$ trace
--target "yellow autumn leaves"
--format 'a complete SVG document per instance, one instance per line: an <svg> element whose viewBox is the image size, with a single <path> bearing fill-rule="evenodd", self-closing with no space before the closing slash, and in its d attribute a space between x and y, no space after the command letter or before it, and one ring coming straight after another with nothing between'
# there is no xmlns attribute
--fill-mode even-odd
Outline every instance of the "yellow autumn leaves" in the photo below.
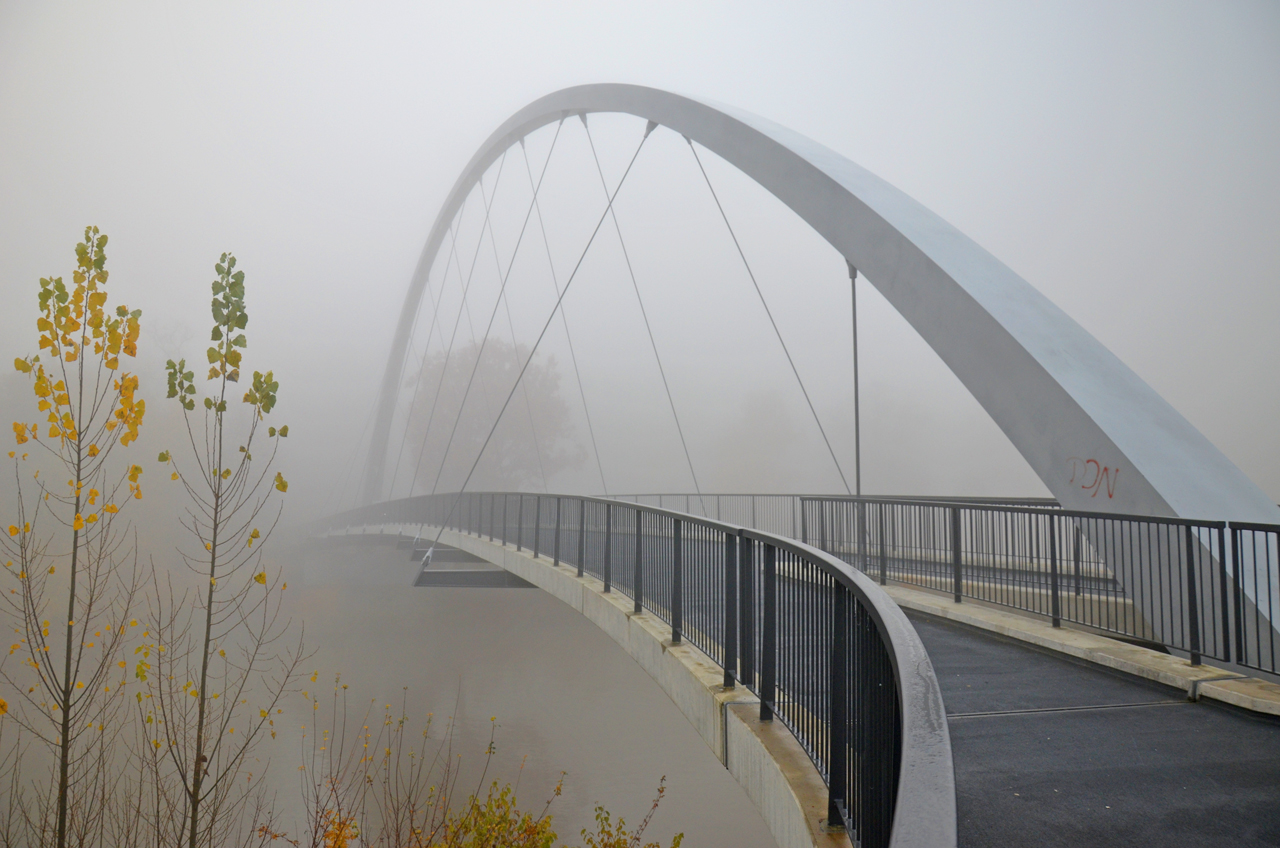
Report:
<svg viewBox="0 0 1280 848"><path fill-rule="evenodd" d="M107 313L106 235L101 235L96 227L86 227L84 241L76 246L77 266L69 289L61 277L41 279L37 325L39 350L53 355L48 370L40 355L15 359L15 370L34 376L33 388L39 411L46 414L47 438L57 439L62 449L78 441L81 427L73 411L82 405L74 403L66 382L65 363L75 363L91 350L106 370L117 371L121 354L136 357L141 311L118 306L114 317ZM145 412L145 401L137 398L138 376L122 372L112 383L115 396L105 427L110 432L122 427L118 437L122 446L135 440ZM40 437L37 425L14 421L13 428L18 445ZM88 447L91 458L100 451L96 444ZM51 372L55 367L64 377Z"/></svg>

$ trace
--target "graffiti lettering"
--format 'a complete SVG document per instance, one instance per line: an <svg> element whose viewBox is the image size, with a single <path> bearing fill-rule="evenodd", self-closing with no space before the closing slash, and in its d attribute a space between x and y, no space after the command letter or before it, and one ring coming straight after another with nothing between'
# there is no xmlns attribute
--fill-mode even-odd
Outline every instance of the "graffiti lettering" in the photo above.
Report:
<svg viewBox="0 0 1280 848"><path fill-rule="evenodd" d="M1090 498L1097 497L1100 492L1105 490L1107 498L1113 498L1120 471L1119 467L1104 466L1098 460L1091 458L1086 460L1076 457L1071 457L1067 461L1071 476L1068 482L1074 484L1079 482L1080 488L1091 492Z"/></svg>

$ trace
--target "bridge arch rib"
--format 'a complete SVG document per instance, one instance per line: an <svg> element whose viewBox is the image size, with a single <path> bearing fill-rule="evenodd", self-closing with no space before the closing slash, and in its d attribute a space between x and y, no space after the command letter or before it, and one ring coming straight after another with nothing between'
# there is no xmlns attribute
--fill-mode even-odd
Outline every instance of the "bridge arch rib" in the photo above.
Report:
<svg viewBox="0 0 1280 848"><path fill-rule="evenodd" d="M414 274L395 331L377 409L362 500L367 503L381 498L388 442L405 353L430 270L451 221L475 183L502 152L538 128L571 116L599 112L628 113L673 130L713 151L770 191L817 231L881 292L935 351L987 411L1063 507L1120 513L1280 523L1280 510L1258 487L1152 388L1062 310L987 251L915 200L831 149L768 120L736 108L653 88L621 84L592 84L563 89L531 102L496 129L470 160L438 214Z"/></svg>

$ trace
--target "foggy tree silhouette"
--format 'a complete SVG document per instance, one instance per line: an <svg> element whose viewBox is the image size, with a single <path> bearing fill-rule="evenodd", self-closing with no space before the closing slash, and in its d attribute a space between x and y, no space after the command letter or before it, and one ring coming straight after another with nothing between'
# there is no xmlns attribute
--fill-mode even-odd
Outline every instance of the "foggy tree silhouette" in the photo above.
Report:
<svg viewBox="0 0 1280 848"><path fill-rule="evenodd" d="M416 402L410 412L401 475L410 479L413 493L431 492L439 477L438 492L459 488L482 446L499 409L530 352L527 345L515 345L491 337L482 349L474 342L446 356L440 351L426 357L420 370L406 382L410 391L417 381ZM468 487L471 491L488 489L544 491L560 472L576 467L585 459L585 450L576 442L569 408L560 391L560 374L554 356L536 357L525 373L521 386L498 426ZM469 395L465 390L479 355L480 361ZM450 441L455 419L458 425Z"/></svg>

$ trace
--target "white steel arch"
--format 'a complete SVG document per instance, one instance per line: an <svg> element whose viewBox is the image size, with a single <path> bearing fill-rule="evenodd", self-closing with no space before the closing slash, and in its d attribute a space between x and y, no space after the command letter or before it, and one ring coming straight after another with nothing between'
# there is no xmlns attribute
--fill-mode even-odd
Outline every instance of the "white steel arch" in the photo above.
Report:
<svg viewBox="0 0 1280 848"><path fill-rule="evenodd" d="M460 175L435 221L409 287L393 339L379 399L362 495L363 503L381 499L388 442L406 349L432 264L456 212L484 171L507 149L534 130L567 117L596 112L628 113L675 131L715 152L766 188L800 216L857 268L924 338L988 412L1063 507L1117 513L1280 523L1280 508L1151 387L1065 313L995 257L924 206L836 152L779 125L738 109L653 88L620 84L594 84L563 89L534 101L511 117L486 140Z"/></svg>

